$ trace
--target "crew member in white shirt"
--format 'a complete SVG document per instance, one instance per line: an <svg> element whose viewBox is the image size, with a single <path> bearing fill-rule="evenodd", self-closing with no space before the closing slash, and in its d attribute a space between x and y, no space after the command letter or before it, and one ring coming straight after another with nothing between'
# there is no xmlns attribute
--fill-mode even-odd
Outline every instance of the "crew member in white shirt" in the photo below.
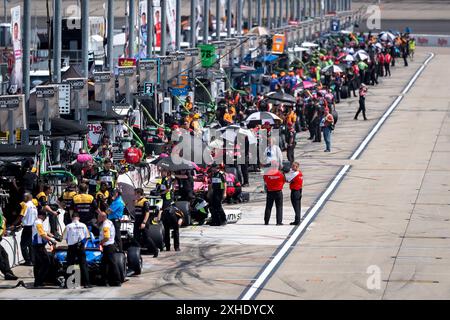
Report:
<svg viewBox="0 0 450 320"><path fill-rule="evenodd" d="M90 234L86 225L78 220L81 220L77 211L72 214L72 223L67 225L63 236L64 240L66 240L68 245L67 258L67 266L74 265L78 261L80 268L82 285L86 288L91 288L89 280L88 266L86 260L86 256L85 251L86 241L90 238Z"/></svg>

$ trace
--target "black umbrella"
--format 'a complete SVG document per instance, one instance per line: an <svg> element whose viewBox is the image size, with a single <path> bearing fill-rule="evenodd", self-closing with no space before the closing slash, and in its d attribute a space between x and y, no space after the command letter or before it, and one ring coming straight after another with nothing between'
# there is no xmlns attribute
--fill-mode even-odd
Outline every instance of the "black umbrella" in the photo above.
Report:
<svg viewBox="0 0 450 320"><path fill-rule="evenodd" d="M193 170L197 167L193 163L182 158L175 159L175 160L171 157L162 157L164 158L159 158L159 159L156 163L156 164L159 168L164 169L170 171Z"/></svg>
<svg viewBox="0 0 450 320"><path fill-rule="evenodd" d="M296 99L292 95L279 91L278 92L274 92L268 93L265 97L273 101L278 101L287 103L294 104L296 103Z"/></svg>

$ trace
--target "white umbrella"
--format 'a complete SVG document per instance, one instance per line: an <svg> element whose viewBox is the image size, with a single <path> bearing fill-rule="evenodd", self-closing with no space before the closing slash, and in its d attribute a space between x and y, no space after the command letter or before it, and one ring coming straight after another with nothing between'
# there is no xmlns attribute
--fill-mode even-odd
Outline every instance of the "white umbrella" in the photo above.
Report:
<svg viewBox="0 0 450 320"><path fill-rule="evenodd" d="M332 72L335 73L340 73L344 72L339 66L335 65L330 65L322 69L322 72L325 73L329 71L330 71L331 68L332 70Z"/></svg>
<svg viewBox="0 0 450 320"><path fill-rule="evenodd" d="M380 49L384 48L383 47L381 43L376 43L375 46L376 47Z"/></svg>
<svg viewBox="0 0 450 320"><path fill-rule="evenodd" d="M301 47L309 48L313 47L317 47L320 45L310 42L303 42L301 45Z"/></svg>
<svg viewBox="0 0 450 320"><path fill-rule="evenodd" d="M369 58L369 57L368 53L363 50L358 50L360 51L356 52L354 56L358 59L362 61L370 59Z"/></svg>
<svg viewBox="0 0 450 320"><path fill-rule="evenodd" d="M344 61L351 62L353 62L355 60L353 56L349 54L350 55L347 55L344 59Z"/></svg>
<svg viewBox="0 0 450 320"><path fill-rule="evenodd" d="M379 34L380 39L384 41L394 41L396 37L395 35L390 32L383 32Z"/></svg>
<svg viewBox="0 0 450 320"><path fill-rule="evenodd" d="M268 122L272 125L276 122L281 122L282 120L276 115L270 112L256 112L252 114L246 119L246 123L253 122L251 121L257 122L261 124Z"/></svg>

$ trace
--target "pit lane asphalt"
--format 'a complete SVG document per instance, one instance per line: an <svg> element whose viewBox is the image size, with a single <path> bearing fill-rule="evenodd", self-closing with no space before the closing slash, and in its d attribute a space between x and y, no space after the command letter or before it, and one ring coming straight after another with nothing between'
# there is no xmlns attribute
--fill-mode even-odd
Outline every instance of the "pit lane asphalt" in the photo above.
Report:
<svg viewBox="0 0 450 320"><path fill-rule="evenodd" d="M263 226L264 194L259 193L262 189L262 177L253 173L248 191L252 193L252 202L240 205L243 212L242 220L235 224L223 227L195 226L183 229L181 233L181 252L162 252L158 258L154 259L150 256L144 256L144 273L138 277L132 277L120 288L56 289L29 290L24 288L8 289L0 289L0 299L88 299L92 298L117 299L236 299L254 281L256 276L293 229L288 223L293 220L293 211L290 204L288 186L284 190L284 226L275 226L274 211L270 226ZM303 212L313 205L317 198L324 191L343 165L347 164L354 151L392 102L403 89L427 56L426 50L418 49L415 60L406 68L400 63L393 69L392 78L382 78L379 87L370 87L367 99L368 121L354 121L353 116L358 106L357 98L347 99L337 106L339 121L332 139L332 153L324 153L324 143L310 143L305 132L300 135L296 151L296 159L300 160L305 179L303 199ZM32 268L23 266L13 269L27 284L32 282ZM277 287L270 287L263 292L270 294L288 296L293 298L297 296ZM352 180L363 181L370 179L362 174L352 175ZM318 229L313 222L306 232ZM12 283L1 280L0 286Z"/></svg>

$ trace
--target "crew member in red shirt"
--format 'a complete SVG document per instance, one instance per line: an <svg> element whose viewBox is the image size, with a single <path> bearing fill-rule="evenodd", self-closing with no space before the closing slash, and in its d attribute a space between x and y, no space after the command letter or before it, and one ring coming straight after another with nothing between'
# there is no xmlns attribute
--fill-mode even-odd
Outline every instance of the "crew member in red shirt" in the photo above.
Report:
<svg viewBox="0 0 450 320"><path fill-rule="evenodd" d="M125 161L129 164L136 164L140 162L142 158L142 151L138 148L136 147L136 143L133 139L131 142L131 147L130 147L125 151L124 155Z"/></svg>
<svg viewBox="0 0 450 320"><path fill-rule="evenodd" d="M265 186L267 191L267 194L264 221L265 219L265 225L269 224L273 204L275 201L276 209L276 215L277 225L283 225L282 221L283 207L283 195L282 190L285 183L286 182L284 174L279 170L279 164L275 161L273 161L271 167L265 172L264 177Z"/></svg>
<svg viewBox="0 0 450 320"><path fill-rule="evenodd" d="M291 197L290 195L292 205L294 209L295 214L295 218L294 222L291 222L290 225L299 225L301 221L301 201L302 195L303 179L303 175L299 167L300 167L298 162L293 162L291 167L291 171L286 175L286 180L290 183Z"/></svg>

